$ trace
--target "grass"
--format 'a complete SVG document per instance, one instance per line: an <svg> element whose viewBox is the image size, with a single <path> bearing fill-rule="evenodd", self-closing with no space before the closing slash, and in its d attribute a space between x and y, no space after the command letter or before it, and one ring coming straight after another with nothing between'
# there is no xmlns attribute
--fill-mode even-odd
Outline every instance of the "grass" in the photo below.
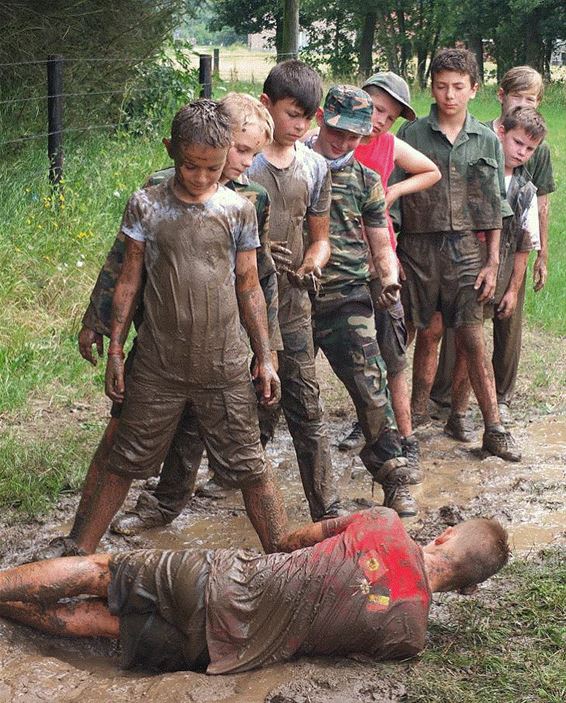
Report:
<svg viewBox="0 0 566 703"><path fill-rule="evenodd" d="M443 618L433 617L429 631L430 644L420 661L411 667L407 685L410 703L485 703L493 701L500 703L560 703L566 697L566 667L564 660L566 609L566 569L563 552L547 548L535 558L515 561L495 578L478 598L451 600L441 606Z"/></svg>

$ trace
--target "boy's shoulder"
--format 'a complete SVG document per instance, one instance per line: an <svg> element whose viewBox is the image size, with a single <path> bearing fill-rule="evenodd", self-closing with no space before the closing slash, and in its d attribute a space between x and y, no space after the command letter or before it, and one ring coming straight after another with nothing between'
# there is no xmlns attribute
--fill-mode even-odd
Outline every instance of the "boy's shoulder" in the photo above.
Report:
<svg viewBox="0 0 566 703"><path fill-rule="evenodd" d="M355 184L363 190L372 190L378 183L381 184L381 177L376 171L364 165L354 156L350 161L340 168L331 171L333 185L343 189L348 183Z"/></svg>
<svg viewBox="0 0 566 703"><path fill-rule="evenodd" d="M244 210L253 207L248 198L244 196L244 194L226 186L218 183L218 188L215 194L208 201L211 206L216 207L223 207L231 209L235 208L240 210Z"/></svg>

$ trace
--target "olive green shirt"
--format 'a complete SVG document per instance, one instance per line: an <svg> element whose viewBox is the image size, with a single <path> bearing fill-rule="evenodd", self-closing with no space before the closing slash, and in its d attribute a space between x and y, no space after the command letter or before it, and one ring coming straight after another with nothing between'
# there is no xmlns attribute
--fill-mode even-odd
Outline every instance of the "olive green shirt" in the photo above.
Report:
<svg viewBox="0 0 566 703"><path fill-rule="evenodd" d="M429 116L403 125L396 135L430 158L438 167L442 176L441 180L427 190L403 196L401 200L401 230L405 233L422 233L501 229L503 218L513 214L505 198L504 161L501 145L493 132L468 113L463 127L453 145L441 130L438 121L437 106L432 104ZM409 175L396 168L391 182L398 182Z"/></svg>

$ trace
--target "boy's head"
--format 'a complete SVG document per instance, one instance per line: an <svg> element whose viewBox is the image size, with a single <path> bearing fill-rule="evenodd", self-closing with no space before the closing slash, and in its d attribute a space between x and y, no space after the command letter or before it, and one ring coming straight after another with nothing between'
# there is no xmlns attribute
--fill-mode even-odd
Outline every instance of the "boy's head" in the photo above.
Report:
<svg viewBox="0 0 566 703"><path fill-rule="evenodd" d="M506 72L500 84L498 91L498 98L501 105L501 114L504 115L515 107L528 107L537 108L542 100L544 89L543 79L540 73L530 66L519 66L513 68Z"/></svg>
<svg viewBox="0 0 566 703"><path fill-rule="evenodd" d="M311 68L297 59L278 63L269 73L264 83L263 90L260 100L268 109L274 121L275 130L274 135L274 140L285 146L289 146L293 144L305 134L322 98L322 82L320 76Z"/></svg>
<svg viewBox="0 0 566 703"><path fill-rule="evenodd" d="M235 180L251 165L254 156L272 141L274 128L272 119L266 107L257 99L247 94L230 92L220 101L228 112L232 121L233 129L232 135L233 143L229 151L223 173L223 178Z"/></svg>
<svg viewBox="0 0 566 703"><path fill-rule="evenodd" d="M431 91L437 105L439 114L446 118L461 118L466 114L468 102L475 97L478 88L479 72L474 54L469 50L458 48L445 48L438 51L431 62Z"/></svg>
<svg viewBox="0 0 566 703"><path fill-rule="evenodd" d="M357 147L363 137L369 135L372 131L372 120L373 106L370 96L363 90L354 86L346 85L334 86L329 90L324 103L324 108L318 108L316 116L320 129L316 144L316 150L327 158L336 159L351 151Z"/></svg>
<svg viewBox="0 0 566 703"><path fill-rule="evenodd" d="M509 557L508 532L495 520L478 518L469 520L448 528L424 548L425 554L429 553L442 555L447 577L444 584L440 590L445 591L469 589L484 581L500 570L507 562Z"/></svg>
<svg viewBox="0 0 566 703"><path fill-rule="evenodd" d="M392 72L379 72L369 78L362 87L371 97L374 108L372 120L373 124L372 136L376 137L388 131L399 116L411 121L416 120L416 115L410 104L410 90L404 79Z"/></svg>
<svg viewBox="0 0 566 703"><path fill-rule="evenodd" d="M516 107L502 117L498 130L498 134L504 152L506 168L512 169L522 165L527 162L546 135L547 128L542 115L532 107Z"/></svg>
<svg viewBox="0 0 566 703"><path fill-rule="evenodd" d="M176 183L190 196L196 198L207 197L220 178L232 140L232 123L228 112L224 106L212 100L201 99L184 106L176 114L171 125L171 139L163 140L169 155L175 163Z"/></svg>

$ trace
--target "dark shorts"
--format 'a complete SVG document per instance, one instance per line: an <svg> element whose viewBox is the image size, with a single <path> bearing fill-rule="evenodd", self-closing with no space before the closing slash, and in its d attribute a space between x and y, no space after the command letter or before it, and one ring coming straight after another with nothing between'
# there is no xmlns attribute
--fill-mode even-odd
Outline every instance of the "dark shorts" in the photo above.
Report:
<svg viewBox="0 0 566 703"><path fill-rule="evenodd" d="M211 550L141 550L113 556L110 562L111 581L108 591L109 610L120 619L120 666L125 669L138 668L154 671L203 670L208 665L209 659L206 636L205 592L210 568Z"/></svg>
<svg viewBox="0 0 566 703"><path fill-rule="evenodd" d="M388 375L395 376L404 370L407 366L406 350L408 341L402 302L399 301L385 310L379 309L375 302L379 297L382 288L379 279L371 279L369 285L374 311L376 330L376 336L380 351L386 367Z"/></svg>
<svg viewBox="0 0 566 703"><path fill-rule="evenodd" d="M435 312L441 312L446 327L454 327L483 324L483 305L477 301L480 292L473 289L476 279L485 261L485 247L473 231L460 232L417 234L400 234L398 241L397 253L407 278L403 285L401 294L406 320L411 322L417 328L428 327Z"/></svg>
<svg viewBox="0 0 566 703"><path fill-rule="evenodd" d="M110 472L133 479L144 479L158 474L160 467L166 456L180 421L188 413L197 420L198 430L206 447L209 464L220 484L230 487L241 488L261 480L266 467L264 452L261 445L257 412L257 398L248 373L236 379L226 389L176 386L138 371L135 364L127 379L125 399L115 440L109 457L108 468Z"/></svg>

